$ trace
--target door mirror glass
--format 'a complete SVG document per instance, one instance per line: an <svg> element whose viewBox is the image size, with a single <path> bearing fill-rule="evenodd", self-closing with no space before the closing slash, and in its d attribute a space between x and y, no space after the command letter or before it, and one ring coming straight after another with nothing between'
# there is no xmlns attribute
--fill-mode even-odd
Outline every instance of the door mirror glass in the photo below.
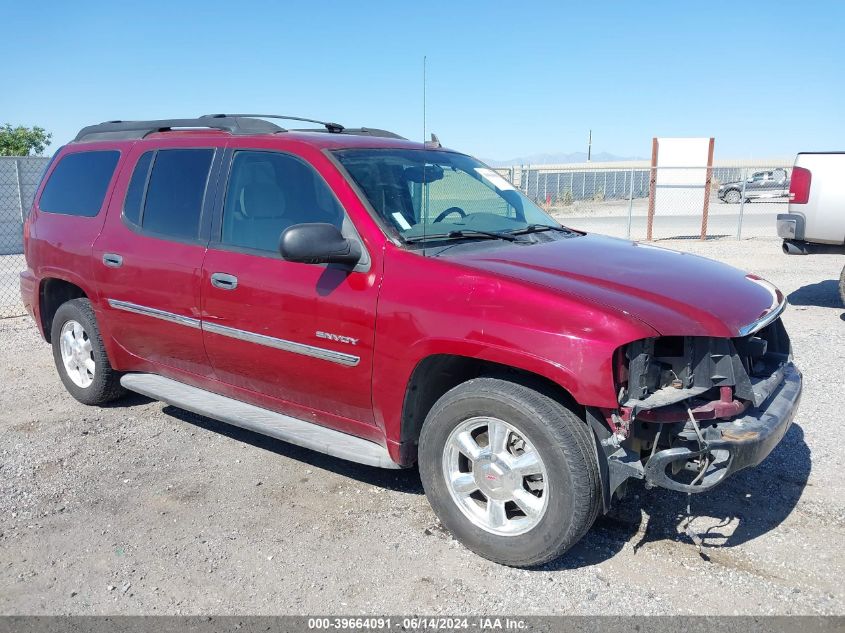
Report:
<svg viewBox="0 0 845 633"><path fill-rule="evenodd" d="M362 257L362 249L357 240L345 238L337 227L326 223L307 223L290 226L282 233L279 242L279 250L282 257L288 261L312 264L334 263L355 266Z"/></svg>

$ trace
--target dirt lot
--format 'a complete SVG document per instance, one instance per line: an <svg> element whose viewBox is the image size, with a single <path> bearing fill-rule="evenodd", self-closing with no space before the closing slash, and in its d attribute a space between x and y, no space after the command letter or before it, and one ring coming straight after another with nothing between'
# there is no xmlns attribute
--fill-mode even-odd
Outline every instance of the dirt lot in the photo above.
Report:
<svg viewBox="0 0 845 633"><path fill-rule="evenodd" d="M845 388L845 311L838 298L836 284L845 256L785 257L774 238L743 241L673 241L663 245L711 256L759 273L782 287L793 304L784 318L792 336L796 358L806 375L805 395L795 424L770 457L757 469L742 472L712 493L693 498L694 527L705 539L704 557L680 532L687 499L682 495L637 486L613 516L600 518L585 540L561 560L538 571L515 570L492 564L468 552L440 528L425 499L416 471L381 471L338 461L135 397L106 409L85 408L66 394L54 370L51 354L27 318L0 320L0 362L5 368L0 409L0 614L401 613L574 613L845 614L842 572L845 567L845 498L842 411Z"/></svg>

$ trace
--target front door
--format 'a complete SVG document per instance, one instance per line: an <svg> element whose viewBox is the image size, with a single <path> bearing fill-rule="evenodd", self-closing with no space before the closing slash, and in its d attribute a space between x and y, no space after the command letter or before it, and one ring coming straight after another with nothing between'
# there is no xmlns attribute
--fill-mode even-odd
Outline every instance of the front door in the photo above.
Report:
<svg viewBox="0 0 845 633"><path fill-rule="evenodd" d="M290 225L309 222L328 222L350 235L355 231L328 185L308 162L292 154L273 151L239 150L233 154L218 227L204 261L202 285L203 327L206 349L218 379L253 394L253 401L293 415L362 435L362 427L373 423L370 391L376 306L380 272L365 263L352 270L339 267L286 262L278 254L279 235Z"/></svg>

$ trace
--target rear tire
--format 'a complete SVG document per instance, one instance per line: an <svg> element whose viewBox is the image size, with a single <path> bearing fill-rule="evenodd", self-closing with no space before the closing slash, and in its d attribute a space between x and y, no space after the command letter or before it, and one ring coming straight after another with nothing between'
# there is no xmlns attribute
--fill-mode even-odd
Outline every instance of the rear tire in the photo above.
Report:
<svg viewBox="0 0 845 633"><path fill-rule="evenodd" d="M600 490L593 436L586 424L571 410L553 398L521 384L490 377L471 380L450 390L435 403L425 420L419 442L419 468L424 489L435 512L445 527L467 547L481 556L502 564L518 567L537 566L557 558L579 541L592 525L600 508Z"/></svg>
<svg viewBox="0 0 845 633"><path fill-rule="evenodd" d="M741 202L742 198L741 192L735 189L731 189L725 193L724 202L731 204L737 204Z"/></svg>
<svg viewBox="0 0 845 633"><path fill-rule="evenodd" d="M67 391L81 403L89 405L100 405L116 399L124 395L127 391L120 385L120 373L115 371L111 366L104 348L93 310L88 299L78 298L62 304L54 314L51 330L51 338L54 360L60 377Z"/></svg>
<svg viewBox="0 0 845 633"><path fill-rule="evenodd" d="M839 287L840 296L844 306L845 304L845 268L844 266L840 276Z"/></svg>

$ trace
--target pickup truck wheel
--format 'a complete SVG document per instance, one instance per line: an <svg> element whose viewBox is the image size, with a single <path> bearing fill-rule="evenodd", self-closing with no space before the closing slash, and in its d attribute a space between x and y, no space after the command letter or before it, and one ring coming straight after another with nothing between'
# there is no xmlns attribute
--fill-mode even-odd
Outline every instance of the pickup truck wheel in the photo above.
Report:
<svg viewBox="0 0 845 633"><path fill-rule="evenodd" d="M489 560L516 567L536 566L557 558L584 536L598 514L600 498L599 478L592 435L584 421L556 400L526 386L495 378L478 378L459 385L439 399L427 416L421 432L418 455L421 479L431 505L445 527L468 548Z"/></svg>
<svg viewBox="0 0 845 633"><path fill-rule="evenodd" d="M844 266L840 276L839 287L840 296L844 306L845 304L845 268Z"/></svg>
<svg viewBox="0 0 845 633"><path fill-rule="evenodd" d="M742 197L740 191L734 189L730 189L732 190L727 191L724 198L724 202L731 204L736 204L740 203Z"/></svg>
<svg viewBox="0 0 845 633"><path fill-rule="evenodd" d="M61 379L68 392L80 402L90 405L99 405L115 399L123 395L126 391L120 384L120 374L111 367L103 345L92 307L88 300L80 298L68 301L60 306L54 316L51 329L51 338L55 363Z"/></svg>

